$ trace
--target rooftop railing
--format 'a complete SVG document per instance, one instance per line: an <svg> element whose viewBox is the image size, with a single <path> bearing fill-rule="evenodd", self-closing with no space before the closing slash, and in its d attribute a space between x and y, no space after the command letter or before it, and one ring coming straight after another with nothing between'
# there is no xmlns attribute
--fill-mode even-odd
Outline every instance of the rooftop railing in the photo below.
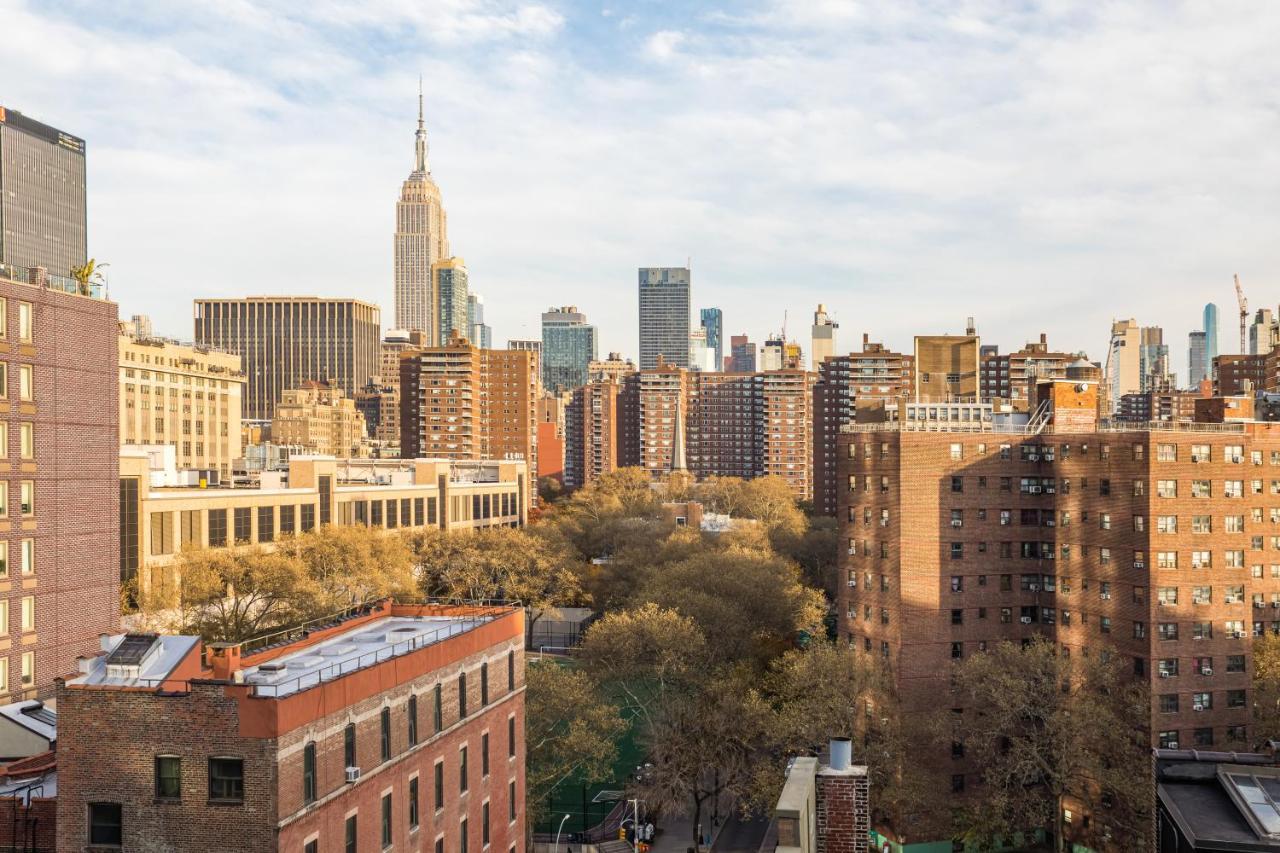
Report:
<svg viewBox="0 0 1280 853"><path fill-rule="evenodd" d="M40 267L30 268L7 264L0 264L0 277L6 278L16 283L25 284L99 300L107 300L106 285L99 283L89 283L83 284L73 277L53 274Z"/></svg>

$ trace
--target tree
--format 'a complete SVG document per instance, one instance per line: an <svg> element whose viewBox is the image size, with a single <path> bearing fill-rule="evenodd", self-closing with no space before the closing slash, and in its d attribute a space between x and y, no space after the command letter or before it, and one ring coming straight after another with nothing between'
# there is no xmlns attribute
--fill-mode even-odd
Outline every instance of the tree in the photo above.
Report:
<svg viewBox="0 0 1280 853"><path fill-rule="evenodd" d="M692 619L671 609L664 609L650 603L632 610L609 613L588 628L579 657L592 680L607 692L625 697L628 707L651 722L656 707L671 695L690 691L703 672L707 654L706 640Z"/></svg>
<svg viewBox="0 0 1280 853"><path fill-rule="evenodd" d="M98 264L94 258L90 258L84 265L74 267L70 270L71 276L77 281L79 294L85 296L91 295L93 285L106 283L101 271L107 267L107 263Z"/></svg>
<svg viewBox="0 0 1280 853"><path fill-rule="evenodd" d="M737 679L719 678L705 683L689 693L668 697L645 732L643 740L651 767L637 780L635 793L647 803L676 814L691 814L695 849L700 843L698 831L706 808L724 794L743 794L750 780L754 757L760 747L766 711L758 696Z"/></svg>
<svg viewBox="0 0 1280 853"><path fill-rule="evenodd" d="M766 721L766 746L761 752L753 786L752 807L758 812L772 808L784 779L787 759L802 755L818 755L831 737L846 736L857 740L859 763L867 763L875 796L873 803L875 813L892 825L922 808L927 800L922 778L908 755L930 750L930 732L902 714L890 677L877 660L845 643L818 641L805 648L789 651L774 661L762 682L762 694L771 711Z"/></svg>
<svg viewBox="0 0 1280 853"><path fill-rule="evenodd" d="M309 577L305 564L294 556L254 549L236 553L226 550L196 550L183 552L177 559L177 570L181 581L174 604L185 631L197 633L206 641L242 642L274 628L303 621L314 612L319 594L318 585Z"/></svg>
<svg viewBox="0 0 1280 853"><path fill-rule="evenodd" d="M618 707L602 699L591 680L582 672L548 661L530 663L527 670L526 693L527 801L530 827L534 824L547 798L556 787L572 776L592 780L607 778L617 758L616 742L626 727Z"/></svg>
<svg viewBox="0 0 1280 853"><path fill-rule="evenodd" d="M412 552L403 537L365 526L342 526L326 525L295 537L283 539L278 544L279 553L300 560L318 591L310 613L312 618L336 612L370 601L390 597L415 598Z"/></svg>
<svg viewBox="0 0 1280 853"><path fill-rule="evenodd" d="M636 528L636 521L655 522L660 514L661 499L645 469L630 467L609 472L588 486L575 492L568 500L559 502L545 518L544 523L555 529L556 533L577 550L582 559L611 558L629 538L628 534Z"/></svg>
<svg viewBox="0 0 1280 853"><path fill-rule="evenodd" d="M794 645L800 633L818 634L826 605L821 593L802 585L797 566L772 553L732 548L721 550L704 550L672 565L656 567L634 595L635 604L651 602L689 617L708 640L714 663L749 662L760 670L774 657Z"/></svg>
<svg viewBox="0 0 1280 853"><path fill-rule="evenodd" d="M577 559L558 546L555 539L536 535L518 528L490 527L471 531L422 530L412 535L413 551L417 564L422 592L428 596L469 600L517 600L533 610L526 627L530 637L543 608L574 605L581 599L581 579Z"/></svg>
<svg viewBox="0 0 1280 853"><path fill-rule="evenodd" d="M782 477L771 475L745 481L742 486L742 495L739 511L742 516L760 521L770 533L771 537L779 535L801 536L806 526L806 520L787 481Z"/></svg>
<svg viewBox="0 0 1280 853"><path fill-rule="evenodd" d="M986 845L1040 827L1053 832L1059 853L1065 849L1063 803L1068 796L1092 809L1095 830L1124 838L1131 849L1146 849L1154 797L1146 767L1150 764L1149 699L1146 688L1125 674L1119 660L1100 655L1067 657L1051 641L1037 640L1021 647L1007 642L963 660L955 667L954 682L958 693L974 711L966 711L954 735L981 775L982 791L961 814L959 828L964 840Z"/></svg>
<svg viewBox="0 0 1280 853"><path fill-rule="evenodd" d="M830 600L835 600L837 596L837 572L839 549L839 525L837 519L826 517L809 518L806 528L798 534L789 529L781 532L772 539L774 547L798 563L801 567L807 584L824 590Z"/></svg>
<svg viewBox="0 0 1280 853"><path fill-rule="evenodd" d="M1255 734L1255 742L1280 738L1280 634L1266 633L1253 639L1253 726Z"/></svg>

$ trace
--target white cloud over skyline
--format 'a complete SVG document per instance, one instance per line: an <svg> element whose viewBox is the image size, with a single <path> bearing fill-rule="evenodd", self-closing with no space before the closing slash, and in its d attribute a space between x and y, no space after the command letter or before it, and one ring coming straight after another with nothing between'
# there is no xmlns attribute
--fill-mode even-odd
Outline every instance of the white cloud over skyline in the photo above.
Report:
<svg viewBox="0 0 1280 853"><path fill-rule="evenodd" d="M806 345L811 310L824 301L839 319L841 348L852 348L863 334L906 348L913 333L957 331L972 314L984 339L1012 350L1046 330L1053 346L1101 357L1112 316L1164 326L1174 368L1186 377L1186 338L1206 301L1218 302L1224 351L1237 339L1231 274L1239 271L1253 306L1277 305L1280 219L1280 59L1270 45L1280 19L1275 4L823 2L818 0L712 4L517 2L495 0L275 3L222 0L188 8L149 0L112 4L0 0L0 103L88 139L91 254L111 263L111 287L123 313L150 313L164 333L189 337L192 297L265 293L352 295L378 302L390 324L393 213L400 184L411 166L417 75L425 76L433 171L444 195L454 252L466 259L498 340L538 335L538 314L551 304L577 304L601 329L602 347L636 355L635 267L693 262L694 305L723 308L727 334L746 331L758 340L783 324Z"/></svg>

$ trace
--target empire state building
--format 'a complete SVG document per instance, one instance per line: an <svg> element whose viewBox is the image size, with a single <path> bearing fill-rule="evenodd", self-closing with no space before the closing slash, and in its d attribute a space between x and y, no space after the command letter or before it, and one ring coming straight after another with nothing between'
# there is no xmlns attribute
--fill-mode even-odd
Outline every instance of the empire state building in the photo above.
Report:
<svg viewBox="0 0 1280 853"><path fill-rule="evenodd" d="M415 168L404 182L396 210L396 228L394 240L395 322L398 329L424 332L431 341L438 340L440 319L437 315L432 270L434 264L450 257L447 229L447 218L442 204L440 190L431 175L428 163L427 136L423 118L422 94L420 85L418 126L415 136Z"/></svg>

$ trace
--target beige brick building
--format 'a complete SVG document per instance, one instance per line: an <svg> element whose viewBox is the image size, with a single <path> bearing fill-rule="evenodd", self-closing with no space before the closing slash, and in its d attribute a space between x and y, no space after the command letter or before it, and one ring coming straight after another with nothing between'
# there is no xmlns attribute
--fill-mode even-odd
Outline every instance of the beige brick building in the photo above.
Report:
<svg viewBox="0 0 1280 853"><path fill-rule="evenodd" d="M363 446L366 433L364 416L357 408L354 400L346 397L341 388L333 384L312 382L299 389L286 390L276 407L271 428L272 441L277 444L301 447L312 453L343 457L364 455Z"/></svg>
<svg viewBox="0 0 1280 853"><path fill-rule="evenodd" d="M135 336L135 324L121 324L118 338L120 389L120 439L122 444L169 444L176 448L178 466L185 469L210 470L229 476L232 462L241 455L241 417L245 377L239 356L163 339Z"/></svg>
<svg viewBox="0 0 1280 853"><path fill-rule="evenodd" d="M162 485L168 472L142 448L128 448L120 454L121 580L137 579L142 590L179 581L167 570L183 547L223 548L270 543L326 524L365 525L389 530L422 528L463 529L491 526L522 526L527 520L528 479L523 465L515 462L470 462L435 459L397 460L337 459L319 456L293 456L286 477L266 472L257 488L206 488Z"/></svg>

